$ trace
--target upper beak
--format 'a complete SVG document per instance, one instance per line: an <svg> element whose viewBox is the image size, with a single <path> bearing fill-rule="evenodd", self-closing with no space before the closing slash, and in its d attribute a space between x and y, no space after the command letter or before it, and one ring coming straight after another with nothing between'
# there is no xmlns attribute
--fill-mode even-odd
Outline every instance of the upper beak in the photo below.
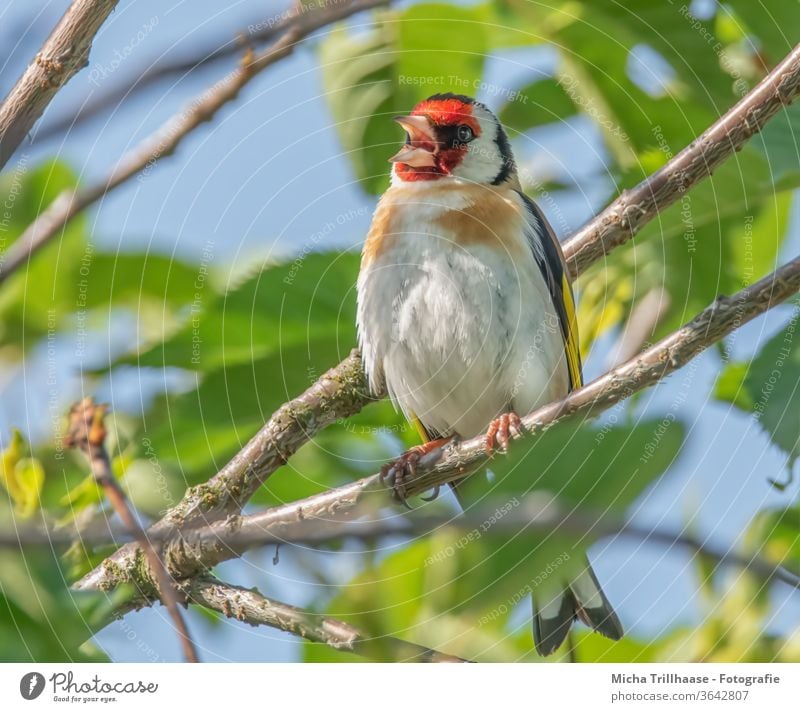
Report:
<svg viewBox="0 0 800 712"><path fill-rule="evenodd" d="M437 141L433 133L433 129L427 117L418 115L400 116L393 118L408 132L409 140L400 151L389 159L390 162L401 162L413 167L432 167L436 166L435 153L438 147Z"/></svg>

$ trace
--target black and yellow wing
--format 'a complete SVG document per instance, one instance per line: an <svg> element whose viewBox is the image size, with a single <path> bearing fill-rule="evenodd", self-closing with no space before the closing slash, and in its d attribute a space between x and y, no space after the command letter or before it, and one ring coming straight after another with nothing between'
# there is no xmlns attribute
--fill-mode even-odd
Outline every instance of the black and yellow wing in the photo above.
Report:
<svg viewBox="0 0 800 712"><path fill-rule="evenodd" d="M538 241L536 245L531 245L534 257L544 277L559 318L565 348L570 379L570 389L574 390L582 385L582 366L579 348L579 339L574 298L561 246L552 228L538 206L523 193L518 192L528 211L527 217L531 228L529 239Z"/></svg>

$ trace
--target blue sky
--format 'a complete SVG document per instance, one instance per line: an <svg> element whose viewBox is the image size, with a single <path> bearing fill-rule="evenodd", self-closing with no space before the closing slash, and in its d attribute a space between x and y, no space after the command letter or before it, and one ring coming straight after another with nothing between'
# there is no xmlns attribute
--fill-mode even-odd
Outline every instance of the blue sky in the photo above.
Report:
<svg viewBox="0 0 800 712"><path fill-rule="evenodd" d="M358 247L366 231L374 201L357 186L332 126L312 45L307 45L254 81L214 122L192 133L175 156L161 161L144 180L131 180L90 213L92 238L107 249L134 250L149 249L196 260L209 240L215 243L215 266L247 264L257 258L297 252L336 215L352 211L357 217L332 233L324 247ZM699 358L696 369L676 373L668 383L646 392L638 407L642 415L672 412L686 423L689 436L685 450L670 472L635 507L631 517L648 525L680 527L691 519L693 531L724 547L736 540L754 512L765 505L789 501L797 496L797 484L782 495L767 484L767 478L781 474L786 462L755 422L709 396L718 363L713 354ZM89 69L76 77L51 105L42 121L70 114L87 96L124 77L132 77L164 54L177 55L234 34L253 21L285 9L279 2L239 2L123 0L96 40ZM686 554L625 542L595 546L593 559L603 585L631 632L652 635L677 622L696 621L695 588ZM35 159L60 155L86 180L103 176L114 160L227 71L225 63L191 77L171 81L133 97L120 111L74 130L66 138L31 144L25 149ZM603 175L604 152L591 122L581 119L559 126L545 127L519 139L515 148L521 160L536 168L570 173L581 188L555 196L571 230L576 228L607 199L611 187ZM298 642L277 631L226 621L212 625L205 616L192 612L190 622L205 660L276 661L298 656ZM0 93L9 88L65 8L68 0L0 1L0 46L14 48L0 68ZM180 660L168 617L157 609L131 615L104 630L96 639L116 661ZM299 606L310 599L310 584L292 552L283 550L280 566L272 566L272 551L257 552L222 567L222 576ZM492 58L486 80L511 86L533 71L547 71L552 60L545 50ZM0 400L0 426L28 419L41 394L9 377ZM747 357L783 323L789 311L784 309L745 327L733 345L733 358ZM314 556L343 583L353 571L354 560L345 553L321 555L305 552L297 556ZM800 597L776 592L783 627L800 626ZM64 363L63 396L65 405L81 387ZM796 254L800 239L800 227L796 208L785 254ZM133 36L149 27L139 44L109 73L117 53L125 54ZM599 347L587 366L588 377L600 375L604 355ZM26 366L30 374L43 367L35 354ZM676 388L686 388L685 400L674 407Z"/></svg>

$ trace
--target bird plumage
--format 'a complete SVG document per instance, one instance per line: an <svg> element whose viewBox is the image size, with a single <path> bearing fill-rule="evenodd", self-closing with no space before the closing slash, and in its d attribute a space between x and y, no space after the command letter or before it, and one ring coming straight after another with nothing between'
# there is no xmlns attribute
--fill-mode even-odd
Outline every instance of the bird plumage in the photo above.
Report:
<svg viewBox="0 0 800 712"><path fill-rule="evenodd" d="M428 439L455 436L469 438L479 435L507 414L527 413L567 394L582 383L573 297L559 243L539 208L521 191L509 142L499 121L484 105L459 95L435 95L417 106L410 117L397 118L407 132L407 142L394 158L392 185L380 199L365 243L358 283L358 329L363 362L372 390L387 394ZM538 652L549 655L561 644L576 616L608 637L619 638L622 629L587 563L587 569L534 607L534 634ZM497 427L493 428L486 443L490 447Z"/></svg>

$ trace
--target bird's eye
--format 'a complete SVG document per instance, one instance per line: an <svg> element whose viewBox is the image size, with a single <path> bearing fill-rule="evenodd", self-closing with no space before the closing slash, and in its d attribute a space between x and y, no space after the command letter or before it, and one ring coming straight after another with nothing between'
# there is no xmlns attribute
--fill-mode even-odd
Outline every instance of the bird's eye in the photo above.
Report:
<svg viewBox="0 0 800 712"><path fill-rule="evenodd" d="M467 143L474 139L474 134L471 128L467 125L459 125L457 129L457 137L458 141L462 143Z"/></svg>

